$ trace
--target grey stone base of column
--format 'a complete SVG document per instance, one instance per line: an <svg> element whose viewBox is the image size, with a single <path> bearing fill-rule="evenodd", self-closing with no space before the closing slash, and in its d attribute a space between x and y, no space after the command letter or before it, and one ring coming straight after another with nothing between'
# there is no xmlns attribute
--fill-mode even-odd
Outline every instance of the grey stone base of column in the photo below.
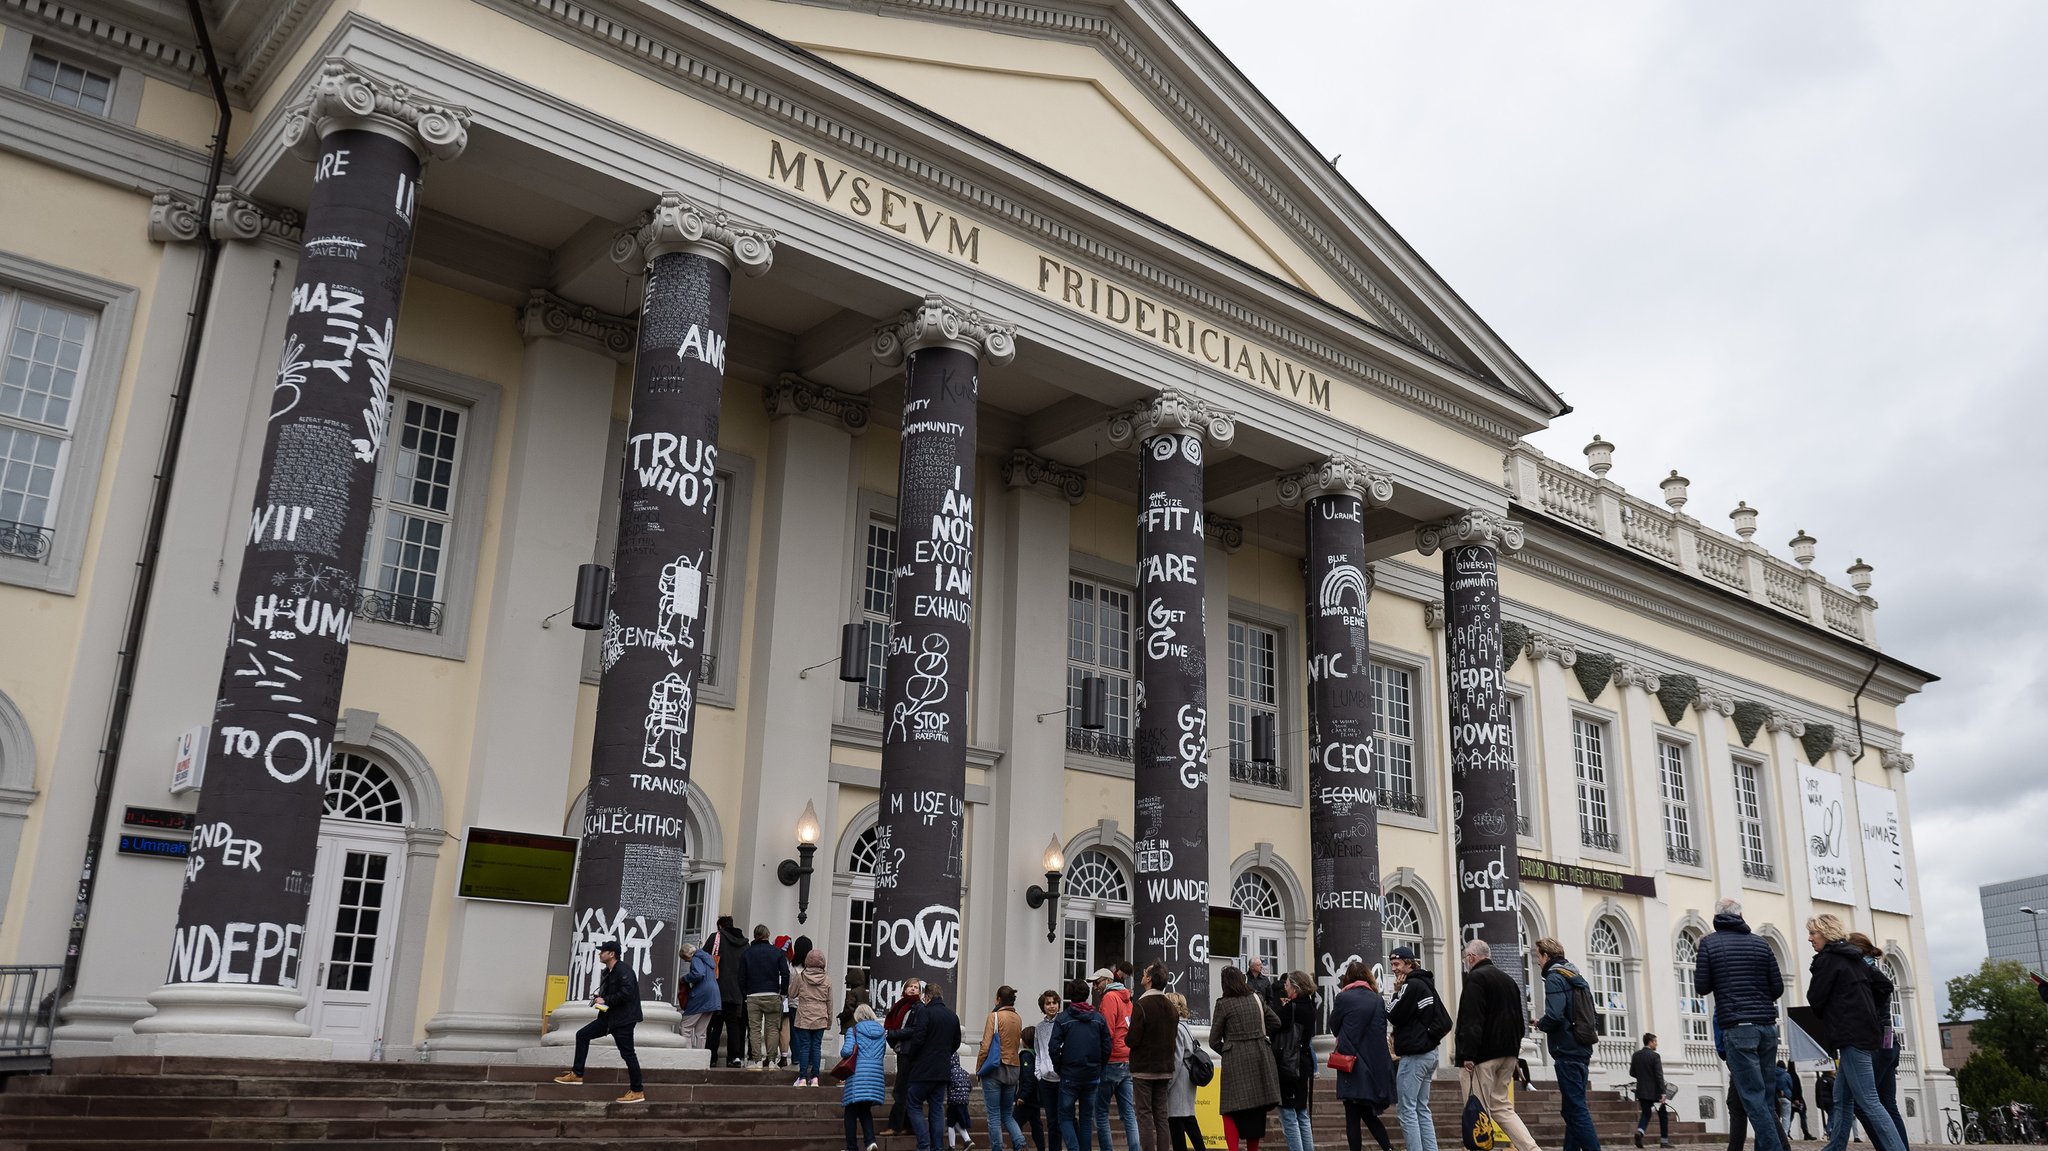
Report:
<svg viewBox="0 0 2048 1151"><path fill-rule="evenodd" d="M515 1063L520 1050L537 1042L545 1026L539 1013L444 1012L431 1017L424 1028L425 1038L421 1045L423 1061L443 1063Z"/></svg>
<svg viewBox="0 0 2048 1151"><path fill-rule="evenodd" d="M115 1037L112 1050L119 1055L168 1055L274 1059L331 1060L333 1041L312 1037L310 1027L296 1017L306 1007L304 995L293 988L205 983L167 985L148 996L157 1013L134 1023L132 1035Z"/></svg>
<svg viewBox="0 0 2048 1151"><path fill-rule="evenodd" d="M643 1020L634 1030L634 1047L643 1067L704 1069L712 1065L708 1049L685 1048L676 1028L682 1016L674 1006L664 1003L643 1003ZM523 1064L569 1067L573 1061L575 1033L599 1014L586 1003L578 1002L559 1005L550 1017L551 1028L539 1043L520 1048L517 1061ZM613 1044L602 1039L590 1045L590 1065L623 1067Z"/></svg>
<svg viewBox="0 0 2048 1151"><path fill-rule="evenodd" d="M52 1053L55 1057L104 1056L112 1053L111 1044L118 1038L132 1036L135 1023L151 1015L155 1010L146 999L138 997L92 997L76 996L60 1009L60 1023L52 1034Z"/></svg>

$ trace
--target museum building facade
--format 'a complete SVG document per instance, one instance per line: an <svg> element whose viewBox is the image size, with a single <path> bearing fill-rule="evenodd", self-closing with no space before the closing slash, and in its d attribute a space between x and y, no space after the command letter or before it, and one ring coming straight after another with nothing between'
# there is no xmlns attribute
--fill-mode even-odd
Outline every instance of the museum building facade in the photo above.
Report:
<svg viewBox="0 0 2048 1151"><path fill-rule="evenodd" d="M1475 936L1527 981L1526 943L1556 935L1594 982L1613 1075L1645 1032L1659 1033L1687 1115L1714 1120L1722 1074L1689 972L1720 895L1741 897L1803 1003L1806 916L1832 910L1888 951L1907 1121L1925 1135L1954 1088L1937 1057L1898 708L1934 678L1878 648L1869 564L1831 583L1803 530L1776 556L1748 502L1711 527L1674 470L1654 501L1606 479L1616 446L1593 435L1582 467L1548 458L1525 439L1570 411L1171 5L1159 0L723 0L719 3L335 0L205 3L206 38L155 4L51 2L0 9L0 355L0 959L43 969L56 1052L154 1051L387 1060L561 1060L603 939L619 939L648 991L642 1046L672 1060L676 951L723 915L811 937L841 974L940 979L967 1008L1125 958L1156 959L1203 1005L1220 964L1255 958L1333 986L1343 962L1407 944L1442 974ZM581 846L569 894L507 899L506 862L565 840ZM544 1023L550 976L567 976L570 1001Z"/></svg>

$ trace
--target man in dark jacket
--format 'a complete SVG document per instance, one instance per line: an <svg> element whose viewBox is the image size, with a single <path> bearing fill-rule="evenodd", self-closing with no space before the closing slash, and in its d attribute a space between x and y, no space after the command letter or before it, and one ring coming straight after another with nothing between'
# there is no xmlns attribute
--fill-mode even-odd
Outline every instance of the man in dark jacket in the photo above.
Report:
<svg viewBox="0 0 2048 1151"><path fill-rule="evenodd" d="M770 942L770 930L765 924L754 927L754 940L739 956L740 992L745 997L749 1063L769 1071L780 1048L783 1001L789 990L790 966L785 952Z"/></svg>
<svg viewBox="0 0 2048 1151"><path fill-rule="evenodd" d="M953 1058L960 1046L962 1033L958 1017L944 1002L939 985L928 981L923 984L923 1005L910 1014L906 1027L887 1036L898 1052L899 1077L908 1082L908 1112L918 1151L938 1151L946 1133L945 1111Z"/></svg>
<svg viewBox="0 0 2048 1151"><path fill-rule="evenodd" d="M1535 948L1542 966L1546 1007L1536 1026L1547 1034L1558 1083L1564 1127L1562 1151L1600 1151L1600 1144L1587 1101L1592 1047L1575 1034L1573 1026L1573 1001L1577 992L1592 993L1583 976L1567 963L1562 943L1552 937L1537 941Z"/></svg>
<svg viewBox="0 0 2048 1151"><path fill-rule="evenodd" d="M1434 1120L1429 1104L1430 1085L1438 1064L1442 1033L1438 1029L1449 1017L1439 998L1431 973L1420 966L1413 949L1403 946L1394 948L1388 957L1397 981L1394 999L1388 1010L1395 1066L1397 1111L1408 1151L1437 1151Z"/></svg>
<svg viewBox="0 0 2048 1151"><path fill-rule="evenodd" d="M1643 1046L1631 1056L1630 1070L1639 1104L1639 1121L1634 1133L1634 1146L1643 1148L1650 1115L1654 1109L1659 1119L1659 1146L1672 1146L1669 1134L1669 1109L1663 1105L1667 1089L1661 1058L1657 1050L1657 1037L1647 1032L1643 1038Z"/></svg>
<svg viewBox="0 0 2048 1151"><path fill-rule="evenodd" d="M1526 1003L1513 979L1491 963L1489 943L1475 939L1465 945L1461 957L1466 971L1455 1028L1454 1058L1460 1069L1461 1095L1476 1095L1518 1151L1538 1151L1536 1143L1514 1108L1510 1092L1527 1019Z"/></svg>
<svg viewBox="0 0 2048 1151"><path fill-rule="evenodd" d="M1140 1138L1134 1146L1165 1149L1173 1146L1169 1118L1169 1097L1175 1073L1179 1015L1164 995L1170 984L1163 964L1149 964L1142 975L1142 993L1133 1006L1126 1037L1131 1080L1134 1085Z"/></svg>
<svg viewBox="0 0 2048 1151"><path fill-rule="evenodd" d="M1082 979L1069 980L1064 990L1069 1003L1053 1023L1049 1052L1059 1078L1059 1109L1058 1122L1062 1144L1066 1151L1091 1151L1096 1095L1112 1047L1108 1026L1089 1001L1089 984Z"/></svg>
<svg viewBox="0 0 2048 1151"><path fill-rule="evenodd" d="M719 916L711 944L717 964L721 1009L710 1022L707 1034L707 1046L713 1053L714 1064L722 1031L725 1039L729 1067L740 1068L745 1051L746 1005L740 990L740 955L747 941L738 930L731 916Z"/></svg>
<svg viewBox="0 0 2048 1151"><path fill-rule="evenodd" d="M557 1083L578 1084L582 1083L591 1040L604 1035L611 1036L629 1072L629 1090L615 1100L620 1103L645 1103L643 1077L633 1043L633 1030L643 1015L636 973L631 966L620 962L620 946L616 940L605 940L598 945L599 959L605 969L598 993L591 1002L598 1012L596 1018L577 1031L572 1070L556 1077Z"/></svg>
<svg viewBox="0 0 2048 1151"><path fill-rule="evenodd" d="M1780 1138L1766 1072L1775 1063L1779 1040L1777 1027L1778 1001L1784 990L1783 975L1768 943L1750 932L1738 900L1726 897L1717 903L1713 932L1699 943L1694 985L1695 995L1714 997L1714 1023L1721 1031L1723 1051L1732 1083L1756 1136L1756 1151L1787 1151Z"/></svg>

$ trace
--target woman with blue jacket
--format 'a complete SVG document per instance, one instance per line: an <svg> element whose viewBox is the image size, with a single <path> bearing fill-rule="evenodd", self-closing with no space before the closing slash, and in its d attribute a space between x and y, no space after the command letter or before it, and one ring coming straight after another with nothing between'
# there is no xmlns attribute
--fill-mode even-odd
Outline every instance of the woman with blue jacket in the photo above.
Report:
<svg viewBox="0 0 2048 1151"><path fill-rule="evenodd" d="M716 958L711 951L692 944L684 944L679 953L685 965L683 980L688 991L682 1011L683 1016L679 1030L685 1047L698 1048L705 1047L709 1021L721 1012L722 1000L718 978Z"/></svg>
<svg viewBox="0 0 2048 1151"><path fill-rule="evenodd" d="M877 1136L871 1108L887 1099L884 1065L886 1042L885 1030L869 1004L862 1004L855 1009L853 1029L842 1040L841 1059L855 1058L854 1072L843 1085L842 1096L847 1151L877 1151ZM864 1144L856 1141L857 1125L867 1138Z"/></svg>

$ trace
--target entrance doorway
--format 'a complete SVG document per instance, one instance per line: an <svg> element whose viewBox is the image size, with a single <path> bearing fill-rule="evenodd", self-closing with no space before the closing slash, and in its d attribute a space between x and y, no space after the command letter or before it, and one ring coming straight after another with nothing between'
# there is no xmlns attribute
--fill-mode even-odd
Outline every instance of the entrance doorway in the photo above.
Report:
<svg viewBox="0 0 2048 1151"><path fill-rule="evenodd" d="M307 933L299 971L308 1002L303 1017L315 1037L332 1040L335 1059L381 1059L387 999L399 920L406 844L404 798L390 772L363 756L341 753L329 769L325 811L318 844Z"/></svg>

